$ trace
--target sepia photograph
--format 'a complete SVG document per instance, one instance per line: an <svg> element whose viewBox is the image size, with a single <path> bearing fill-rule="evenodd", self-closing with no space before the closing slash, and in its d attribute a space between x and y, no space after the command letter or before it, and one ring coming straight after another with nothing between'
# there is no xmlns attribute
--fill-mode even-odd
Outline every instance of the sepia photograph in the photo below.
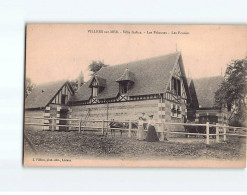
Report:
<svg viewBox="0 0 247 195"><path fill-rule="evenodd" d="M27 24L25 34L25 69L23 143L23 165L29 167L159 167L226 168L246 168L246 138L247 134L246 107L247 99L246 95L247 59L247 25L189 25L121 24L50 24Z"/></svg>

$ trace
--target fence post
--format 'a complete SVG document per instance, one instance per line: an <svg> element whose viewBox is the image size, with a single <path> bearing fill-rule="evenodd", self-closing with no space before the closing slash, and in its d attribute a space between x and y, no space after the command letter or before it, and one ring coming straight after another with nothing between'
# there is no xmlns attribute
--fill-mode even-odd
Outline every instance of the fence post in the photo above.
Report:
<svg viewBox="0 0 247 195"><path fill-rule="evenodd" d="M55 119L52 119L52 130L53 132L56 128L55 125L56 124Z"/></svg>
<svg viewBox="0 0 247 195"><path fill-rule="evenodd" d="M165 140L164 135L164 124L162 120L161 119L160 130L160 135L161 133L160 137L160 141L164 141Z"/></svg>
<svg viewBox="0 0 247 195"><path fill-rule="evenodd" d="M131 121L130 119L129 124L128 137L131 137Z"/></svg>
<svg viewBox="0 0 247 195"><path fill-rule="evenodd" d="M207 122L206 125L206 143L208 146L209 142L209 122Z"/></svg>
<svg viewBox="0 0 247 195"><path fill-rule="evenodd" d="M79 134L81 131L81 118L79 121Z"/></svg>
<svg viewBox="0 0 247 195"><path fill-rule="evenodd" d="M224 124L223 133L224 133L223 137L223 141L226 141L226 124Z"/></svg>
<svg viewBox="0 0 247 195"><path fill-rule="evenodd" d="M217 127L216 125L216 142L219 143L219 126L218 128L219 123L216 123Z"/></svg>
<svg viewBox="0 0 247 195"><path fill-rule="evenodd" d="M104 120L102 120L102 135L104 135Z"/></svg>
<svg viewBox="0 0 247 195"><path fill-rule="evenodd" d="M50 128L48 130L52 131L53 129L53 121L52 117L48 118L47 118L49 122L48 124L50 125L48 127Z"/></svg>
<svg viewBox="0 0 247 195"><path fill-rule="evenodd" d="M236 128L234 126L234 133L236 133Z"/></svg>

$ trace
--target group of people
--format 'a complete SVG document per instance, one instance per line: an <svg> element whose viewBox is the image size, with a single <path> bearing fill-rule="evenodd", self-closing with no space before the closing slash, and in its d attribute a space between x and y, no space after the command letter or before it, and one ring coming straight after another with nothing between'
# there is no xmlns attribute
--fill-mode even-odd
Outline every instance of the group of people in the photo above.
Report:
<svg viewBox="0 0 247 195"><path fill-rule="evenodd" d="M149 142L155 142L159 141L159 139L156 132L155 127L155 122L153 118L153 115L149 115L149 119L147 121L147 116L146 118L145 113L142 113L142 115L138 120L138 124L137 139L140 140L145 140ZM144 130L148 129L146 139L145 137Z"/></svg>

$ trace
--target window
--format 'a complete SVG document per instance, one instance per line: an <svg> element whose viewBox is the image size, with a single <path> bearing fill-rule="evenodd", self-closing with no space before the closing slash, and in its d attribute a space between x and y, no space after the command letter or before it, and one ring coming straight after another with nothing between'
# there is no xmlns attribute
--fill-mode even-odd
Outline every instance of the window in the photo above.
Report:
<svg viewBox="0 0 247 195"><path fill-rule="evenodd" d="M105 86L105 79L98 77L99 81L96 80L96 78L93 79L89 86L91 89L91 96L93 97L97 97L99 94L100 93L104 90Z"/></svg>
<svg viewBox="0 0 247 195"><path fill-rule="evenodd" d="M92 93L93 97L97 97L98 95L98 88L97 87L93 87L92 90L93 90Z"/></svg>
<svg viewBox="0 0 247 195"><path fill-rule="evenodd" d="M126 94L128 91L128 84L126 83L122 83L120 86L120 93L122 94Z"/></svg>
<svg viewBox="0 0 247 195"><path fill-rule="evenodd" d="M61 100L61 104L66 104L67 102L67 95L63 94L62 93Z"/></svg>
<svg viewBox="0 0 247 195"><path fill-rule="evenodd" d="M181 82L178 78L177 81L177 90L178 94L177 95L181 96Z"/></svg>
<svg viewBox="0 0 247 195"><path fill-rule="evenodd" d="M181 112L181 106L178 105L177 108L177 117L180 118L182 117Z"/></svg>
<svg viewBox="0 0 247 195"><path fill-rule="evenodd" d="M177 105L173 104L171 104L171 116L173 117L177 117Z"/></svg>
<svg viewBox="0 0 247 195"><path fill-rule="evenodd" d="M171 116L174 117L181 118L182 117L181 110L181 106L173 103L171 105Z"/></svg>
<svg viewBox="0 0 247 195"><path fill-rule="evenodd" d="M92 81L92 86L95 87L99 86L98 85L97 81L94 79L93 83Z"/></svg>
<svg viewBox="0 0 247 195"><path fill-rule="evenodd" d="M179 96L181 96L181 83L180 79L178 79L174 77L172 77L171 84L171 91L175 94Z"/></svg>

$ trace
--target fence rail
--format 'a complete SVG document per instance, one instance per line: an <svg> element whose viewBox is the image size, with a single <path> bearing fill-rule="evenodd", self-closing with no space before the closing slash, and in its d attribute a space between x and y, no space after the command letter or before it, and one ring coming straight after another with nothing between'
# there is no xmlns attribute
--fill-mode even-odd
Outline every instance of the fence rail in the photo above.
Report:
<svg viewBox="0 0 247 195"><path fill-rule="evenodd" d="M139 129L132 128L132 124L138 122L134 120L117 120L119 121L111 120L85 120L78 118L49 118L39 117L25 116L25 119L40 119L44 120L43 123L37 123L29 122L25 123L25 125L36 126L48 126L52 130L56 130L56 127L68 127L70 131L85 131L85 129L92 131L101 131L103 135L107 135L110 129L111 132L117 130L122 132L124 131L128 132L128 137L131 137L132 132L137 132ZM226 136L232 136L247 137L246 132L247 128L241 127L237 127L229 126L218 124L209 124L208 122L205 124L183 123L171 123L160 120L156 122L157 129L157 133L160 134L160 139L163 140L165 139L165 135L172 134L177 134L190 136L191 135L202 136L206 137L206 144L210 144L209 143L210 136L215 136L216 142L220 142L220 136L223 136L223 141L226 141ZM201 133L197 133L182 131L167 131L167 126L171 126L174 125L180 125L185 128L189 126L194 127L205 127L205 132ZM116 128L108 126L112 122L123 123L126 125L121 128ZM73 124L57 124L57 121L71 121L76 122ZM95 126L86 125L91 122L92 123L99 123L99 125ZM215 128L215 133L210 133L210 128ZM237 133L240 129L244 133ZM49 123L44 123L44 121L49 121ZM143 130L146 131L148 130Z"/></svg>

